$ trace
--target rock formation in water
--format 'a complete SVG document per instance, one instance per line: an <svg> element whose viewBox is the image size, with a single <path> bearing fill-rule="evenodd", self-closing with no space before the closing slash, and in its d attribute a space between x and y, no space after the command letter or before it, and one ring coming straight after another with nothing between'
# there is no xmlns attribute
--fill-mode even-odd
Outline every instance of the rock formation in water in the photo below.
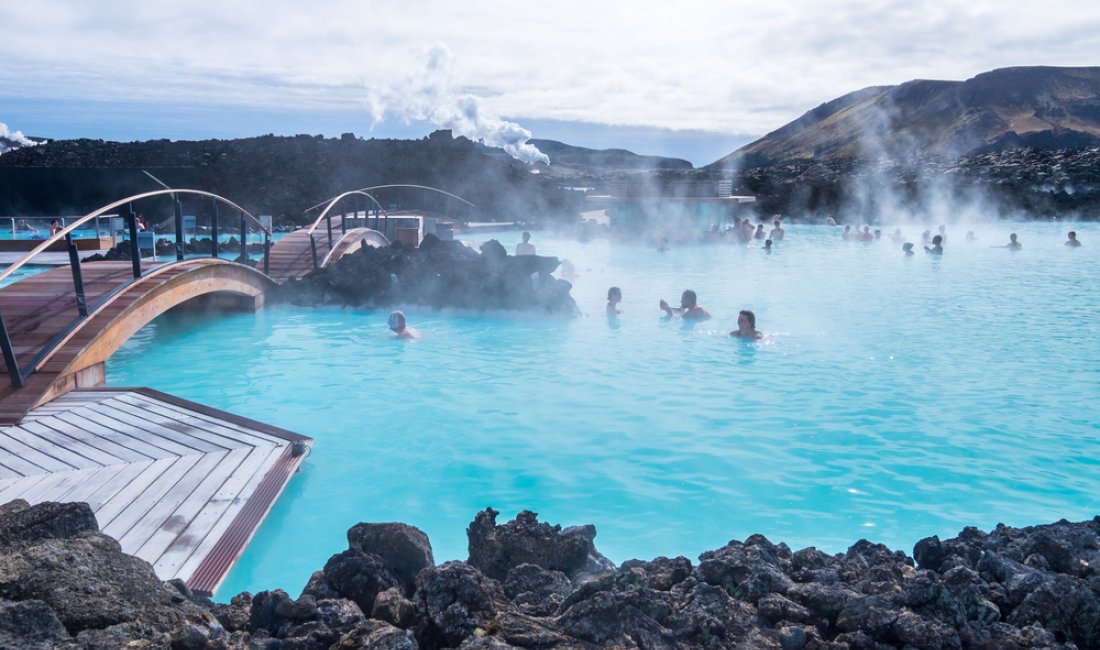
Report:
<svg viewBox="0 0 1100 650"><path fill-rule="evenodd" d="M348 549L331 557L295 600L282 590L238 594L222 605L194 595L178 582L161 583L146 562L121 554L117 542L99 532L87 504L28 504L18 500L0 507L0 648L108 648L423 649L590 648L738 648L884 650L888 648L1055 648L1100 648L1100 518L1016 529L1000 525L989 534L968 527L953 539L925 538L916 544L914 558L863 539L835 556L810 548L794 551L757 534L702 554L696 564L683 557L628 561L616 568L594 547L595 527L562 528L539 522L535 513L525 512L499 526L492 508L479 513L468 529L470 560L435 565L428 536L408 525L360 523L348 530Z"/></svg>
<svg viewBox="0 0 1100 650"><path fill-rule="evenodd" d="M444 242L429 233L417 249L407 248L398 243L385 248L364 247L300 279L287 282L271 299L306 305L330 304L375 307L394 305L424 305L436 308L535 310L572 315L578 311L570 292L573 285L550 275L560 264L558 258L532 255L510 256L499 242L491 240L483 245L480 253L457 241Z"/></svg>

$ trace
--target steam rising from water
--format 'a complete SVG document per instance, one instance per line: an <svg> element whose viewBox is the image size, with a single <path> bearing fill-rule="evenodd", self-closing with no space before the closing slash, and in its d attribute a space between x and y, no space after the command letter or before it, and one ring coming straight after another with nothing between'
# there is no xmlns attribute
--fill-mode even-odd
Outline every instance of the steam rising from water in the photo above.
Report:
<svg viewBox="0 0 1100 650"><path fill-rule="evenodd" d="M28 138L20 131L10 131L8 126L4 123L0 122L0 155L8 151L17 148L27 146L33 146L39 143Z"/></svg>
<svg viewBox="0 0 1100 650"><path fill-rule="evenodd" d="M410 73L399 87L367 87L367 103L375 124L381 122L388 113L407 121L425 120L488 146L499 147L515 158L529 164L540 163L549 164L549 158L534 146L527 143L532 133L518 124L504 120L483 109L479 98L471 94L458 93L452 87L454 57L444 44L436 44L428 51L424 69Z"/></svg>

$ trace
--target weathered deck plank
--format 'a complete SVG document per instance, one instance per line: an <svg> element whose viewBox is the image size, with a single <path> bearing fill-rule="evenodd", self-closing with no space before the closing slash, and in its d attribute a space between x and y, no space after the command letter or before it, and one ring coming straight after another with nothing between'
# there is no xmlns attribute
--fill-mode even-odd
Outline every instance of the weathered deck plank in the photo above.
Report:
<svg viewBox="0 0 1100 650"><path fill-rule="evenodd" d="M162 579L180 577L199 592L210 594L224 578L304 457L302 446L313 442L304 436L146 389L89 389L63 395L41 409L32 410L20 425L0 426L0 502L22 497L33 503L45 501L84 501L90 504L103 532L117 538L124 551L149 561Z"/></svg>

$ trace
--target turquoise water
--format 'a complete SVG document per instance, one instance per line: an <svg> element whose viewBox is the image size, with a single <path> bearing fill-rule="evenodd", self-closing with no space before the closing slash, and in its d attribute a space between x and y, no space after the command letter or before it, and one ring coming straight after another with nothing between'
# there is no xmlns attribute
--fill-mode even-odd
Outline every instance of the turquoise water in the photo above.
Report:
<svg viewBox="0 0 1100 650"><path fill-rule="evenodd" d="M386 311L276 307L255 314L163 317L138 333L107 364L111 385L146 385L309 435L316 445L217 596L280 587L296 595L311 573L346 546L345 530L358 521L403 521L427 531L438 561L466 558L465 528L479 510L491 505L507 519L528 508L550 523L597 525L596 547L614 560L683 554L689 557L752 533L836 553L863 536L906 551L923 535L953 535L964 526L1025 525L1100 513L1100 292L1100 226L1093 224L992 224L976 228L978 243L963 242L964 226L952 227L942 259L920 253L908 259L889 241L866 244L843 242L832 228L794 225L772 255L754 247L712 246L675 248L668 252L598 239L586 244L536 233L537 251L570 259L577 270L573 293L586 315L574 319L512 314L443 313L408 306L409 322L424 334L420 342L393 341L385 327ZM658 299L677 301L683 288L693 288L715 318L693 326L660 318ZM753 308L768 339L753 343L728 338L739 308ZM609 285L623 287L623 316L610 322L603 312ZM1020 234L1020 252L989 248L1007 241L1010 229ZM1063 248L1064 232L1075 226L1085 246ZM500 239L511 251L519 233L505 233Z"/></svg>

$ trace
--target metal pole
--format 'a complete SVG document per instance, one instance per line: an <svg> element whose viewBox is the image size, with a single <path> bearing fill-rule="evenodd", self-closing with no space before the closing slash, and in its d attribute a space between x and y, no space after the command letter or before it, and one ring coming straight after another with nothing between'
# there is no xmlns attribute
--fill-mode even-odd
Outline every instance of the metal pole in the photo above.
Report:
<svg viewBox="0 0 1100 650"><path fill-rule="evenodd" d="M269 275L269 262L271 246L270 235L269 231L264 231L264 246L263 269L265 275Z"/></svg>
<svg viewBox="0 0 1100 650"><path fill-rule="evenodd" d="M319 268L315 239L313 234L310 234L310 245L312 256L313 266L315 270Z"/></svg>
<svg viewBox="0 0 1100 650"><path fill-rule="evenodd" d="M131 244L131 252L132 272L135 279L141 277L141 264L136 215L131 206L128 222L129 235Z"/></svg>
<svg viewBox="0 0 1100 650"><path fill-rule="evenodd" d="M247 225L244 211L240 210L240 233L241 237L240 246L240 254L238 261L243 263L244 261L248 259L247 246Z"/></svg>
<svg viewBox="0 0 1100 650"><path fill-rule="evenodd" d="M341 218L341 234L346 234L347 230L347 221L346 214L342 213Z"/></svg>
<svg viewBox="0 0 1100 650"><path fill-rule="evenodd" d="M3 356L13 387L19 388L23 387L23 379L16 358L7 327L1 315L0 316L0 348L2 348Z"/></svg>
<svg viewBox="0 0 1100 650"><path fill-rule="evenodd" d="M328 245L330 252L334 245L333 234L333 230L331 220L331 214L326 217L328 241Z"/></svg>
<svg viewBox="0 0 1100 650"><path fill-rule="evenodd" d="M178 262L184 260L185 243L184 239L182 217L182 203L177 199L175 202L175 223L176 245L176 258Z"/></svg>
<svg viewBox="0 0 1100 650"><path fill-rule="evenodd" d="M76 246L72 238L71 233L67 233L66 237L76 297L78 312L82 318L88 315L87 307L79 257Z"/></svg>
<svg viewBox="0 0 1100 650"><path fill-rule="evenodd" d="M216 258L219 258L219 242L218 219L219 213L217 200L212 200L213 206L211 221L212 256Z"/></svg>

